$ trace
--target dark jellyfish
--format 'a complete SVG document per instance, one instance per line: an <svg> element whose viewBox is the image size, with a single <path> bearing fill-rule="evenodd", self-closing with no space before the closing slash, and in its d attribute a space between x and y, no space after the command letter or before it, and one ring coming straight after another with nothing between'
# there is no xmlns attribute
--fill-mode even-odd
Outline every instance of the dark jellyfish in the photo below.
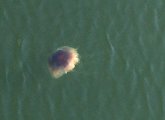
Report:
<svg viewBox="0 0 165 120"><path fill-rule="evenodd" d="M72 70L79 61L78 53L77 53L76 49L69 47L65 46L63 47L62 47L58 49L57 50L50 58L49 56L48 65L49 63L49 68L51 71L54 77L57 78L63 75L63 74L68 72Z"/></svg>

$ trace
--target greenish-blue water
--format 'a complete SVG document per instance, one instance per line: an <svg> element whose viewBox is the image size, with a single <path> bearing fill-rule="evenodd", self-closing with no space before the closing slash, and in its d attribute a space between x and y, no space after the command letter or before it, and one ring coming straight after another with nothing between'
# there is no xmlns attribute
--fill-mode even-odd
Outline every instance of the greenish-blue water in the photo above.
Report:
<svg viewBox="0 0 165 120"><path fill-rule="evenodd" d="M164 120L165 118L165 56L165 2L162 0L117 0L60 0L0 0L0 92L0 120ZM80 62L73 71L65 75L58 79L54 79L50 74L47 66L48 58L57 48L63 46L70 46L78 49L80 56Z"/></svg>

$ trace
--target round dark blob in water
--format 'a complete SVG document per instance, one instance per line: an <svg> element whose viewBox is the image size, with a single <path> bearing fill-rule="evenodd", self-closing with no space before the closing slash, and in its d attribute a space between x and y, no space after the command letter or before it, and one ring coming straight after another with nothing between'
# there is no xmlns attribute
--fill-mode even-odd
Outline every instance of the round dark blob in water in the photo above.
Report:
<svg viewBox="0 0 165 120"><path fill-rule="evenodd" d="M61 50L59 50L53 54L49 59L49 66L52 68L62 67L66 67L68 65L68 61L70 57L70 54L68 52Z"/></svg>
<svg viewBox="0 0 165 120"><path fill-rule="evenodd" d="M54 78L58 78L67 73L73 70L74 69L76 64L78 64L79 60L79 55L77 51L77 49L71 47L65 46L58 48L56 52L51 55L48 59L48 61L49 69L51 73Z"/></svg>

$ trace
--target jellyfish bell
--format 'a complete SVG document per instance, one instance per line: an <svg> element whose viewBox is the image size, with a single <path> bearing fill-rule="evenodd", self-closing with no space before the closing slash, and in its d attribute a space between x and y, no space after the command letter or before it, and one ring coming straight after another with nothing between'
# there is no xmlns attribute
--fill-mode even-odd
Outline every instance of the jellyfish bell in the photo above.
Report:
<svg viewBox="0 0 165 120"><path fill-rule="evenodd" d="M62 76L62 75L67 73L68 72L72 71L77 63L79 62L79 56L76 49L66 46L62 47L58 49L57 50L54 54L53 53L51 57L50 55L48 62L50 71L55 78L58 78Z"/></svg>

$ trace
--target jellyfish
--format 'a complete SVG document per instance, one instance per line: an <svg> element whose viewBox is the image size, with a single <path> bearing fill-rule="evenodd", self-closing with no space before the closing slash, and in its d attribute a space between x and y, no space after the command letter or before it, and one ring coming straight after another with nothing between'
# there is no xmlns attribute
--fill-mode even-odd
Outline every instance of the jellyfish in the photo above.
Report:
<svg viewBox="0 0 165 120"><path fill-rule="evenodd" d="M79 55L76 49L71 47L65 46L63 47L58 48L56 52L51 55L48 60L48 63L51 74L52 72L53 77L58 78L67 73L73 70L74 69L76 64L78 64L79 60Z"/></svg>

